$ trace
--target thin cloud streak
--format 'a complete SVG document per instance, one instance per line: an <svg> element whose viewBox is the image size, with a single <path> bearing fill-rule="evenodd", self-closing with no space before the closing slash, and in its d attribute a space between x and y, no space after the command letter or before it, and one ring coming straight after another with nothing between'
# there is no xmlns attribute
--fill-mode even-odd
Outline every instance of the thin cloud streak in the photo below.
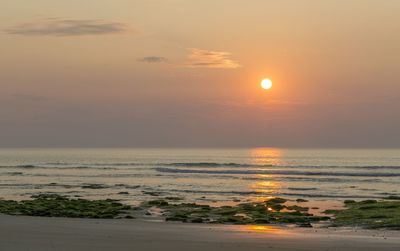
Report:
<svg viewBox="0 0 400 251"><path fill-rule="evenodd" d="M82 20L76 19L67 19L49 18L32 21L33 22L21 24L9 28L4 31L9 34L29 36L73 36L96 35L112 34L117 33L122 33L128 31L128 28L126 24L117 22L112 22L101 20L94 20L86 19Z"/></svg>
<svg viewBox="0 0 400 251"><path fill-rule="evenodd" d="M164 63L168 62L167 58L158 56L148 56L146 57L141 58L137 61L141 62L146 63Z"/></svg>
<svg viewBox="0 0 400 251"><path fill-rule="evenodd" d="M213 51L198 49L192 48L194 49L190 49L190 53L188 57L188 63L184 66L195 68L211 68L228 69L232 69L242 67L238 62L231 59L228 57L232 54L228 52Z"/></svg>

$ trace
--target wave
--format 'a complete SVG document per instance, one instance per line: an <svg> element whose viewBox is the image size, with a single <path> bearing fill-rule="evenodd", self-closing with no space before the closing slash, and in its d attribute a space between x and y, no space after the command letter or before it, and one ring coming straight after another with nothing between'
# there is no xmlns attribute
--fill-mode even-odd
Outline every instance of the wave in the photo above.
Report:
<svg viewBox="0 0 400 251"><path fill-rule="evenodd" d="M304 182L331 182L335 183L340 182L338 183L347 182L345 183L354 182L379 182L390 183L392 182L381 180L383 179L372 178L360 179L354 178L332 177L306 177L299 176L295 177L269 177L268 179L276 181L297 182L299 181ZM251 177L241 177L229 176L232 178L247 180L262 181L263 181L267 178ZM393 182L397 184L399 182Z"/></svg>
<svg viewBox="0 0 400 251"><path fill-rule="evenodd" d="M334 165L284 165L262 164L236 163L227 163L205 162L200 162L194 163L190 162L184 163L159 163L158 166L186 167L188 168L195 167L199 167L199 168L203 167L207 168L218 167L247 167L260 168L264 167L281 168L289 168L287 169L295 168L293 169L300 168L305 168L314 169L323 168L338 169L342 168L347 169L361 169L380 170L384 169L395 170L400 170L400 166L373 166L359 165L361 166L351 165L342 166Z"/></svg>
<svg viewBox="0 0 400 251"><path fill-rule="evenodd" d="M269 164L265 165L253 164L230 163L225 163L205 162L198 162L196 163L188 162L186 163L159 163L158 165L170 166L183 167L273 167L274 165Z"/></svg>
<svg viewBox="0 0 400 251"><path fill-rule="evenodd" d="M45 163L45 165L63 166L70 165L82 165L90 167L103 166L136 166L145 165L145 163L129 162L123 162L105 163L80 163L62 162L52 162L48 163Z"/></svg>
<svg viewBox="0 0 400 251"><path fill-rule="evenodd" d="M279 193L272 193L260 191L225 191L205 190L201 190L179 189L171 189L164 191L156 191L161 193L164 192L180 193L201 194L209 194L232 195L240 195L244 196L249 195L274 196L282 196L297 197L302 198L300 197L317 198L341 198L348 199L346 198L373 199L382 199L386 196L364 195L339 194L336 195L331 193L329 194L324 194L302 193L289 193L285 192Z"/></svg>
<svg viewBox="0 0 400 251"><path fill-rule="evenodd" d="M33 165L18 165L15 167L22 168L34 168L37 166Z"/></svg>
<svg viewBox="0 0 400 251"><path fill-rule="evenodd" d="M80 173L74 174L35 173L25 172L8 172L6 173L0 173L0 176L22 176L37 177L60 178L125 178L129 177L134 178L143 178L154 177L154 173L139 174L137 173L109 173L105 174L99 173L90 174L90 175ZM369 183L373 182L378 183L399 184L399 181L379 179L377 178L372 178L360 179L356 177L352 178L334 177L316 177L318 176L306 177L299 176L293 177L278 177L270 177L267 179L271 180L283 182L304 182L321 183L319 182L328 183L350 183L354 182L361 183ZM228 175L220 175L212 177L214 179L219 179L227 181L232 180L265 181L266 178L255 177L247 176L241 176L243 177ZM181 179L194 178L190 173L186 175L181 173L165 173L163 174L157 174L157 176L166 176L166 178ZM195 179L210 179L209 174L197 175Z"/></svg>
<svg viewBox="0 0 400 251"><path fill-rule="evenodd" d="M258 174L265 174L288 175L294 175L315 176L339 176L362 177L400 177L400 173L364 173L342 172L321 172L303 171L281 170L211 170L189 169L177 169L169 168L159 167L154 170L165 173L181 173L204 174L245 174L249 175Z"/></svg>
<svg viewBox="0 0 400 251"><path fill-rule="evenodd" d="M374 165L369 166L367 165L349 165L345 166L335 165L281 165L263 164L241 163L229 162L225 163L211 162L184 162L162 163L117 162L105 163L90 163L56 162L48 162L50 163L9 165L0 165L0 168L23 168L27 169L34 168L47 168L82 169L86 168L101 169L116 169L119 167L134 167L138 166L149 167L170 167L193 168L225 168L223 167L232 168L258 168L281 169L281 168L288 169L318 169L322 168L327 169L350 169L373 170L400 170L400 166Z"/></svg>
<svg viewBox="0 0 400 251"><path fill-rule="evenodd" d="M4 165L0 166L0 168L6 168L25 169L36 169L34 168L41 169L101 169L105 170L110 169L110 170L114 170L117 169L113 167L101 166L103 167L97 166L84 165L70 166L49 166L45 164L44 165L40 165L36 164L37 165L29 164L27 165Z"/></svg>
<svg viewBox="0 0 400 251"><path fill-rule="evenodd" d="M362 165L358 166L352 165L343 166L323 165L314 165L316 166L308 165L293 165L291 166L277 166L275 167L292 168L305 168L316 169L320 168L337 169L359 169L378 170L386 169L389 170L400 170L400 166L368 166Z"/></svg>
<svg viewBox="0 0 400 251"><path fill-rule="evenodd" d="M290 190L299 191L308 191L317 190L317 188L307 188L293 187L289 187L286 189Z"/></svg>

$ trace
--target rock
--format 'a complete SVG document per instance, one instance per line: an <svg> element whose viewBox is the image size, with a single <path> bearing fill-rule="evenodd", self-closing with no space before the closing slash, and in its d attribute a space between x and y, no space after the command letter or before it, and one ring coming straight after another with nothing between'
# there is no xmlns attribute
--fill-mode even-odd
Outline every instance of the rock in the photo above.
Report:
<svg viewBox="0 0 400 251"><path fill-rule="evenodd" d="M298 223L297 225L298 227L307 228L312 228L313 227L311 223L307 222L302 222L304 223Z"/></svg>
<svg viewBox="0 0 400 251"><path fill-rule="evenodd" d="M201 218L193 218L195 219L191 219L190 222L193 223L203 223L203 219Z"/></svg>
<svg viewBox="0 0 400 251"><path fill-rule="evenodd" d="M296 202L300 203L304 202L308 202L309 201L304 199L298 198L300 199L296 199Z"/></svg>
<svg viewBox="0 0 400 251"><path fill-rule="evenodd" d="M391 200L400 200L400 196L396 196L392 195L387 197L384 199Z"/></svg>
<svg viewBox="0 0 400 251"><path fill-rule="evenodd" d="M150 191L142 191L142 193L147 195L154 196L159 196L162 194L160 192Z"/></svg>
<svg viewBox="0 0 400 251"><path fill-rule="evenodd" d="M101 184L84 184L86 185L82 185L81 188L84 189L103 189L108 188L108 186Z"/></svg>
<svg viewBox="0 0 400 251"><path fill-rule="evenodd" d="M113 200L96 200L76 199L72 199L55 194L40 194L38 195L34 195L31 200L26 200L18 202L14 201L8 201L0 200L0 213L15 215L41 216L54 217L85 218L116 218L126 211L131 209L129 205L124 205Z"/></svg>
<svg viewBox="0 0 400 251"><path fill-rule="evenodd" d="M185 198L179 197L165 197L166 200L177 201L183 200Z"/></svg>

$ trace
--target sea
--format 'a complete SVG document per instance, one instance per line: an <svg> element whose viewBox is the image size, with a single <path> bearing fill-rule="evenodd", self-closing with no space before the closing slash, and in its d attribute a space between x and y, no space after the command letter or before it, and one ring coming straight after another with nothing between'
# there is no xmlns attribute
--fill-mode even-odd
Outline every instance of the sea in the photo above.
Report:
<svg viewBox="0 0 400 251"><path fill-rule="evenodd" d="M115 149L96 148L90 149L69 148L65 149L0 149L0 198L20 200L28 199L33 195L48 193L55 193L72 197L92 199L116 199L128 204L136 205L143 201L164 197L178 197L188 202L205 203L229 203L233 201L253 201L276 196L292 199L301 198L316 201L341 201L351 199L356 200L385 198L389 196L400 196L400 149L290 149L268 148L228 149Z"/></svg>

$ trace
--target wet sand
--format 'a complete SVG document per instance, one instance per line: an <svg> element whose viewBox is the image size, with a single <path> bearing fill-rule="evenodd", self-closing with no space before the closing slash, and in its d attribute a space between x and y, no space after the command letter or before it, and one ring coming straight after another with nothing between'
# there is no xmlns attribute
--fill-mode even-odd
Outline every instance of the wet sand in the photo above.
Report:
<svg viewBox="0 0 400 251"><path fill-rule="evenodd" d="M340 229L307 229L282 227L219 225L172 223L166 222L148 222L137 220L103 220L81 219L49 218L17 216L2 216L0 218L0 250L9 251L20 251L25 250L36 251L58 250L92 251L112 250L116 251L133 250L161 250L165 251L190 250L208 251L219 250L228 250L232 251L243 250L329 250L333 251L344 250L348 251L367 250L399 250L400 244L400 232L352 230Z"/></svg>

